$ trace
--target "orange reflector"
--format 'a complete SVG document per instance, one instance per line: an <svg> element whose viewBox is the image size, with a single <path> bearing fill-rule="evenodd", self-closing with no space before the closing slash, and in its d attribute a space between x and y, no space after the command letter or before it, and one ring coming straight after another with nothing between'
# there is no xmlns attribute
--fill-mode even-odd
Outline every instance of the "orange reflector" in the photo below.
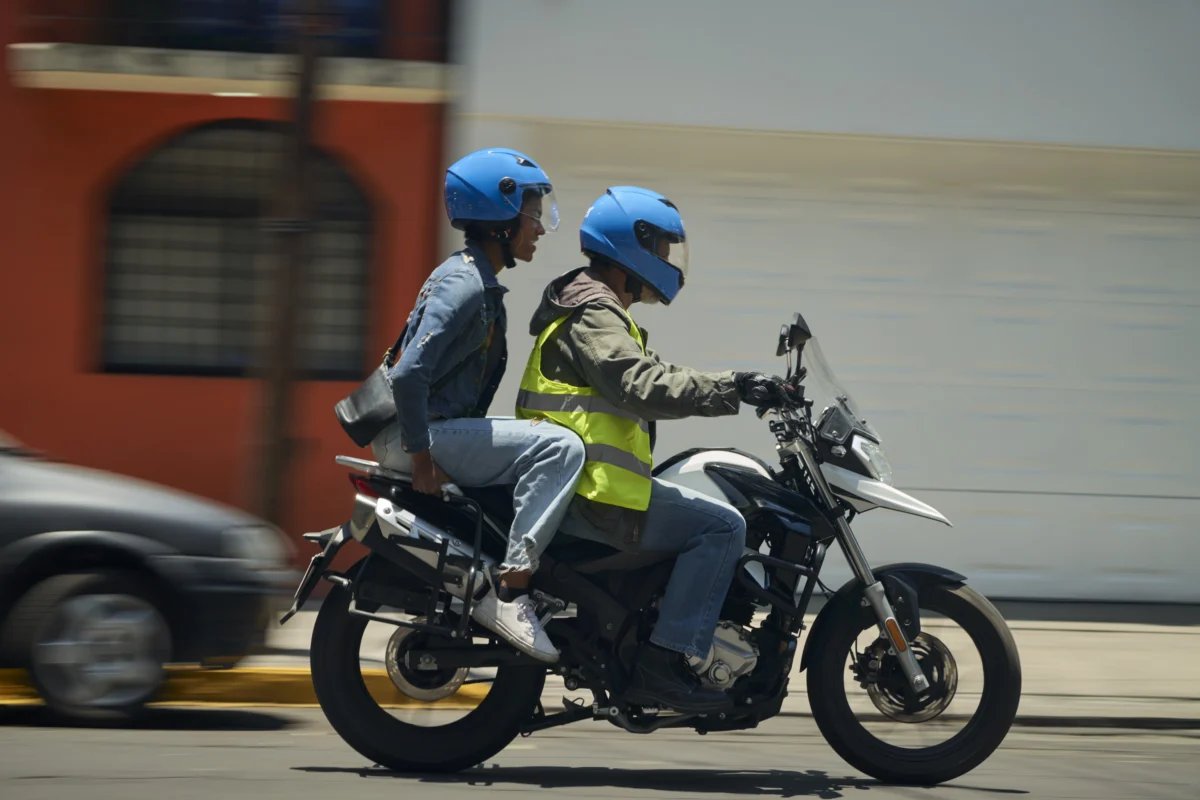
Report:
<svg viewBox="0 0 1200 800"><path fill-rule="evenodd" d="M904 652L907 648L904 638L894 618L890 618L885 621L885 625L889 633L898 652Z"/></svg>

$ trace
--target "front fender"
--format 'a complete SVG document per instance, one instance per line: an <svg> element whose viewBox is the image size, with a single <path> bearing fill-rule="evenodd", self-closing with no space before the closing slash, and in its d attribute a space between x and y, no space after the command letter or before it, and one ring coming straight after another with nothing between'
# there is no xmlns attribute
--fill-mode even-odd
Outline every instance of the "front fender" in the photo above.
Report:
<svg viewBox="0 0 1200 800"><path fill-rule="evenodd" d="M919 600L921 591L933 586L957 586L965 583L968 578L952 570L934 565L908 562L888 565L873 570L874 577L880 581L889 576L900 579L915 589ZM818 614L806 638L800 664L800 672L806 668L812 643L821 639L825 628L835 620L840 612L848 606L854 607L861 601L863 586L857 578L852 578L840 587Z"/></svg>

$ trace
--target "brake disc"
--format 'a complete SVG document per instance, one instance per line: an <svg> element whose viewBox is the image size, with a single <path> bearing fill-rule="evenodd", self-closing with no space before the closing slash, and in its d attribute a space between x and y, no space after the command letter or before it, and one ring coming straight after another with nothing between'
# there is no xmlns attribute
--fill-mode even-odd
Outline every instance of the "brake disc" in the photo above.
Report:
<svg viewBox="0 0 1200 800"><path fill-rule="evenodd" d="M860 662L865 661L867 673L865 687L872 702L882 714L899 722L912 724L926 722L939 716L948 708L956 695L958 674L956 662L949 648L939 638L922 631L911 644L911 649L930 685L928 690L914 697L897 659L887 648L887 643L880 639L860 657Z"/></svg>
<svg viewBox="0 0 1200 800"><path fill-rule="evenodd" d="M466 667L455 670L436 668L436 664L406 664L406 657L409 651L427 645L429 635L403 626L393 633L386 648L385 663L389 677L395 687L406 696L422 702L433 702L451 696L461 688L470 672ZM424 618L415 618L413 622L424 623Z"/></svg>

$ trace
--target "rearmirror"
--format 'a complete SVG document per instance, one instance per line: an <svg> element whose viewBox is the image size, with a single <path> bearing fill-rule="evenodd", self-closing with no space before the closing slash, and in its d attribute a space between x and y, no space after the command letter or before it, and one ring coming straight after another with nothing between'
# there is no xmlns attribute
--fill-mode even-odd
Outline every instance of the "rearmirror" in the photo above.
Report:
<svg viewBox="0 0 1200 800"><path fill-rule="evenodd" d="M787 335L787 350L796 350L799 354L804 350L804 346L812 336L812 331L809 330L809 324L804 321L804 316L797 311L793 316L791 325L786 325ZM780 337L782 337L782 331L780 331Z"/></svg>
<svg viewBox="0 0 1200 800"><path fill-rule="evenodd" d="M796 312L791 323L781 326L777 346L776 357L787 356L787 377L789 381L793 376L793 365L792 356L793 350L797 357L796 367L798 372L803 372L798 360L802 354L805 344L812 338L812 334L806 322L800 313Z"/></svg>

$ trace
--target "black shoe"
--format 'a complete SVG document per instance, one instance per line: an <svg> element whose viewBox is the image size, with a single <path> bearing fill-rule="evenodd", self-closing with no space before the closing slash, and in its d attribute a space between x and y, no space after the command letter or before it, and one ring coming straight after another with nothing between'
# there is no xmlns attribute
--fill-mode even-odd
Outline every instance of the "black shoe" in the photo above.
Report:
<svg viewBox="0 0 1200 800"><path fill-rule="evenodd" d="M699 714L718 712L732 708L732 702L724 691L701 688L699 681L687 666L681 654L648 643L642 649L636 662L630 686L625 695L625 701L644 706L664 706L680 712Z"/></svg>

